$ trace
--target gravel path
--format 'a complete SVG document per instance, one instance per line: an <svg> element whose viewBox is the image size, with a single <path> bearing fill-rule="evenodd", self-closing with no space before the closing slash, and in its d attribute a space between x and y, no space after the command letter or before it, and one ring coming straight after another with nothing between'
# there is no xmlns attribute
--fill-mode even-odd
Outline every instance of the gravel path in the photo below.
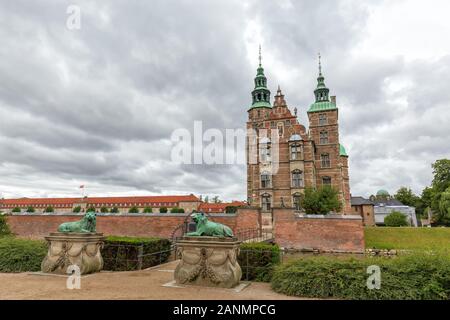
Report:
<svg viewBox="0 0 450 320"><path fill-rule="evenodd" d="M66 276L41 275L32 273L24 273L14 274L0 273L0 299L81 299L85 300L104 299L155 299L168 300L172 299L193 300L207 300L222 299L226 300L241 299L259 299L266 300L291 299L295 298L275 293L270 289L270 285L266 283L252 283L240 292L231 289L188 287L179 288L162 286L173 280L173 271L178 261L169 263L147 270L128 272L103 272L91 275L83 276L81 280L81 290L70 290L66 288Z"/></svg>

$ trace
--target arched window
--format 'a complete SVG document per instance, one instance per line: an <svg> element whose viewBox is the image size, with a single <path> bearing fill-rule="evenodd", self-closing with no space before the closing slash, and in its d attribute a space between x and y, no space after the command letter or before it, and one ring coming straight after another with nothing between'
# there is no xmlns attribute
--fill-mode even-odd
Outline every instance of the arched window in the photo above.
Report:
<svg viewBox="0 0 450 320"><path fill-rule="evenodd" d="M320 144L328 144L328 133L327 131L324 131L320 132Z"/></svg>
<svg viewBox="0 0 450 320"><path fill-rule="evenodd" d="M303 172L299 170L294 170L292 173L292 187L297 188L302 188L304 185Z"/></svg>
<svg viewBox="0 0 450 320"><path fill-rule="evenodd" d="M303 149L302 145L298 144L294 144L292 145L291 146L291 160L299 160L303 158L302 152L303 154Z"/></svg>
<svg viewBox="0 0 450 320"><path fill-rule="evenodd" d="M293 196L293 206L296 211L301 211L302 209L302 194L298 193L295 193Z"/></svg>
<svg viewBox="0 0 450 320"><path fill-rule="evenodd" d="M325 176L326 177L322 177L322 185L325 186L331 186L331 177Z"/></svg>
<svg viewBox="0 0 450 320"><path fill-rule="evenodd" d="M271 210L271 196L268 194L263 194L261 198L261 204L262 210L263 212L267 212Z"/></svg>
<svg viewBox="0 0 450 320"><path fill-rule="evenodd" d="M261 95L260 92L257 96L258 101L261 101Z"/></svg>
<svg viewBox="0 0 450 320"><path fill-rule="evenodd" d="M330 161L329 154L321 154L321 167L324 168L330 168L331 166Z"/></svg>
<svg viewBox="0 0 450 320"><path fill-rule="evenodd" d="M271 186L271 177L269 173L262 173L261 176L261 188L270 188Z"/></svg>

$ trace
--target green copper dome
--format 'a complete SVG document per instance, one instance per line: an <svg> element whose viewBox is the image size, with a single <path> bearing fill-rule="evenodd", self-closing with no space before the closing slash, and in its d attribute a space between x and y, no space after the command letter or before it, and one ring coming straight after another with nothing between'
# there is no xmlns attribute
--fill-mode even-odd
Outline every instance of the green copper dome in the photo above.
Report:
<svg viewBox="0 0 450 320"><path fill-rule="evenodd" d="M254 80L255 87L252 93L252 104L249 110L256 108L271 108L270 97L270 92L267 87L267 79L264 74L264 69L261 63L261 48L260 46L259 57L259 66L257 70L257 74Z"/></svg>
<svg viewBox="0 0 450 320"><path fill-rule="evenodd" d="M312 104L308 110L308 113L314 112L318 112L323 111L333 110L337 109L337 108L336 104L328 101L324 101L326 102L316 102Z"/></svg>
<svg viewBox="0 0 450 320"><path fill-rule="evenodd" d="M389 196L389 192L383 189L380 189L379 192L378 190L376 195L379 196Z"/></svg>
<svg viewBox="0 0 450 320"><path fill-rule="evenodd" d="M340 146L340 156L343 156L348 157L348 155L343 145L341 143Z"/></svg>

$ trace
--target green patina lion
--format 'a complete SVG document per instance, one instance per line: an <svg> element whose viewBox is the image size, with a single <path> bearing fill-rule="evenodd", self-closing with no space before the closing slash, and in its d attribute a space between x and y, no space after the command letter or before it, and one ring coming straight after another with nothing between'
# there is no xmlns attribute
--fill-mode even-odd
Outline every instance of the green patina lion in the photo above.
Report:
<svg viewBox="0 0 450 320"><path fill-rule="evenodd" d="M186 236L203 236L224 237L233 237L233 232L229 227L222 224L209 221L208 220L204 213L193 213L191 216L194 221L197 224L195 232L191 232L186 234Z"/></svg>
<svg viewBox="0 0 450 320"><path fill-rule="evenodd" d="M95 233L96 231L96 213L94 212L87 212L84 217L80 220L79 221L62 223L58 228L58 232L69 233Z"/></svg>

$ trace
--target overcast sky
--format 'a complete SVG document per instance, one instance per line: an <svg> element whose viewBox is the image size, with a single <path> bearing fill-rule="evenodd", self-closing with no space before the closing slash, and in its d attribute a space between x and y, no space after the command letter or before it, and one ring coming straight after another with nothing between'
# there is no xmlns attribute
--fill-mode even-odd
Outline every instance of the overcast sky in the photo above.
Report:
<svg viewBox="0 0 450 320"><path fill-rule="evenodd" d="M405 184L418 193L432 181L431 163L438 159L450 157L450 4L448 0L344 1L288 1L199 1L164 0L140 1L0 1L0 189L2 197L24 197L79 196L79 185L84 184L88 195L206 194L219 195L224 199L246 199L246 168L242 165L181 165L171 162L171 133L178 128L193 130L194 120L202 120L204 128L244 128L256 71L258 44L263 47L263 62L271 92L280 84L290 108L298 107L300 121L306 125L306 109L312 103L317 74L317 52L321 52L326 83L338 102L341 140L350 156L351 194L368 196L381 188L393 192ZM72 4L78 5L81 11L81 29L67 28L67 7Z"/></svg>

